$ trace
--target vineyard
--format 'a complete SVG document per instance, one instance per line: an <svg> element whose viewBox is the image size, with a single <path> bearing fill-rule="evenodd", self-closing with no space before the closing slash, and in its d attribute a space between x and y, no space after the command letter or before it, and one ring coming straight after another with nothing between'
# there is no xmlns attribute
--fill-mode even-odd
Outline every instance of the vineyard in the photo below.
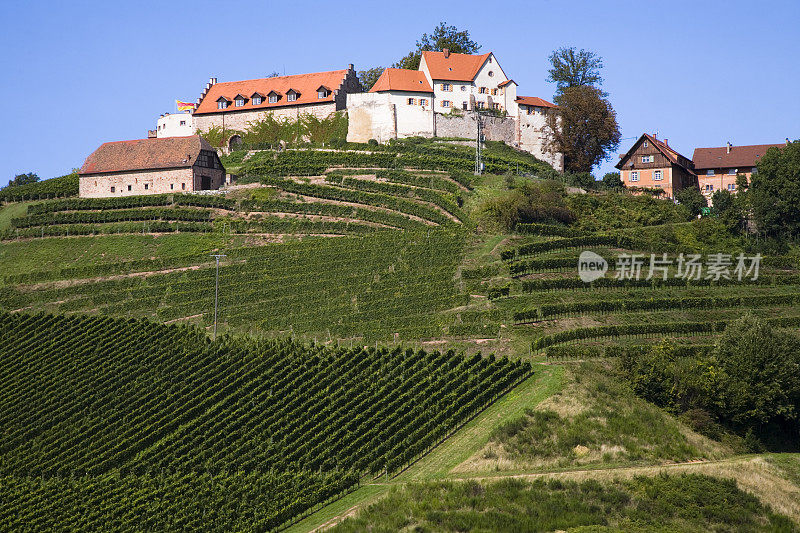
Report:
<svg viewBox="0 0 800 533"><path fill-rule="evenodd" d="M531 372L531 365L500 358L395 349L331 349L284 340L246 341L224 338L212 343L199 331L186 327L154 325L148 321L3 313L0 340L3 370L0 416L4 430L0 440L0 518L6 525L46 529L81 526L86 529L129 528L146 523L159 530L215 523L222 529L238 529L244 519L249 528L271 530L354 487L365 476L391 474L405 467ZM81 505L89 499L101 502L90 514L84 513ZM58 493L57 506L48 498Z"/></svg>

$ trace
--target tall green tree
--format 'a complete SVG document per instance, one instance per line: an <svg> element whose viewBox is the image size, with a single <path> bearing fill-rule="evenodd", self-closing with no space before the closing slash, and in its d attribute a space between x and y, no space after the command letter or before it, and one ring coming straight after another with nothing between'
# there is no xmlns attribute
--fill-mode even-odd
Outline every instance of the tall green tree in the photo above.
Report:
<svg viewBox="0 0 800 533"><path fill-rule="evenodd" d="M800 139L780 148L771 148L762 156L757 165L757 173L752 175L748 196L758 230L772 236L783 236L792 237L800 235Z"/></svg>
<svg viewBox="0 0 800 533"><path fill-rule="evenodd" d="M361 84L364 91L369 91L373 87L384 70L384 67L380 66L367 69L362 71L358 71L357 76Z"/></svg>
<svg viewBox="0 0 800 533"><path fill-rule="evenodd" d="M558 106L557 113L549 114L547 120L549 133L546 143L546 149L552 152L563 153L565 160L565 170L572 172L591 172L592 168L611 155L619 146L621 136L613 107L600 90L594 87L585 85L574 87L568 87L555 97L555 102Z"/></svg>
<svg viewBox="0 0 800 533"><path fill-rule="evenodd" d="M700 191L697 187L685 187L687 188L679 189L675 194L675 198L679 203L687 208L691 214L695 217L701 213L703 207L707 207L708 203L707 199Z"/></svg>
<svg viewBox="0 0 800 533"><path fill-rule="evenodd" d="M404 57L394 64L392 67L415 70L419 68L421 57L423 51L440 51L447 49L453 53L476 54L482 46L471 39L468 30L460 30L455 26L440 22L429 36L426 32L416 43L415 49L411 51Z"/></svg>
<svg viewBox="0 0 800 533"><path fill-rule="evenodd" d="M621 179L619 172L608 172L603 176L602 181L604 186L609 189L615 189L622 188L624 184Z"/></svg>
<svg viewBox="0 0 800 533"><path fill-rule="evenodd" d="M36 173L30 172L29 173L19 174L15 175L14 178L9 181L7 187L13 187L18 186L25 185L37 182L41 179L39 177Z"/></svg>
<svg viewBox="0 0 800 533"><path fill-rule="evenodd" d="M601 57L592 51L582 49L577 51L575 47L562 47L552 52L549 58L552 67L548 70L548 82L556 83L559 94L568 88L584 86L600 86L603 80L600 74L600 70L603 66L603 61Z"/></svg>

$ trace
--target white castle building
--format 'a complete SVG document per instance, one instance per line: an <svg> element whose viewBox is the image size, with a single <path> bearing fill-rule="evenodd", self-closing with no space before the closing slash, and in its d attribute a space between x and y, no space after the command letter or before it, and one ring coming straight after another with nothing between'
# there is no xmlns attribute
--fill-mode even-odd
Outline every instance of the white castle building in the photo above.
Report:
<svg viewBox="0 0 800 533"><path fill-rule="evenodd" d="M308 113L322 118L338 111L346 111L348 118L348 142L366 142L373 138L379 142L410 136L476 138L479 118L485 140L499 141L528 152L549 163L557 170L563 170L563 155L545 150L549 130L547 118L557 107L544 99L517 95L517 84L505 73L493 53L476 55L443 52L422 52L419 70L386 68L369 92L363 92L352 64L343 70L233 82L217 83L216 78L211 78L191 114L162 115L152 136L165 137L192 135L214 126L222 129L243 130L250 123L271 114L294 119Z"/></svg>

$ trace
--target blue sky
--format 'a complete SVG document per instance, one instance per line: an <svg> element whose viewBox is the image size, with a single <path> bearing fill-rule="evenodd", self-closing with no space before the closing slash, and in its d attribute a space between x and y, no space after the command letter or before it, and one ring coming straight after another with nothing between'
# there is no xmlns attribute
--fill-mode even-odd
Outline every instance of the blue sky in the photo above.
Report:
<svg viewBox="0 0 800 533"><path fill-rule="evenodd" d="M392 63L410 50L418 38L442 20L468 30L484 51L494 51L507 74L519 83L519 94L552 98L555 86L546 82L549 52L563 45L594 50L605 59L604 86L617 112L623 138L622 152L643 132L656 132L689 158L694 147L771 143L800 138L800 1L649 1L427 2L203 2L2 2L0 85L5 121L0 138L5 153L0 164L0 185L18 173L34 171L44 178L60 175L79 165L101 142L145 137L161 112L174 111L174 99L195 101L210 76L226 81L262 77L275 70L289 74L345 68L351 62L359 69ZM594 172L599 175L613 167L609 161Z"/></svg>

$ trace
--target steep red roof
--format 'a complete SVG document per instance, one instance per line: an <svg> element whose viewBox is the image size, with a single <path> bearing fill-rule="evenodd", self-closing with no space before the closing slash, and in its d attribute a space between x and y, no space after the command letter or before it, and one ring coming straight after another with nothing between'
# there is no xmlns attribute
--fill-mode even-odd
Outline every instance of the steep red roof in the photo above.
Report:
<svg viewBox="0 0 800 533"><path fill-rule="evenodd" d="M333 102L334 98L333 93L323 99L318 98L317 89L323 86L332 91L339 88L342 84L349 70L338 70L334 71L304 74L241 81L217 83L212 86L194 113L195 115L222 112L217 107L217 101L220 97L224 97L232 101L237 94L248 95L243 107L230 106L224 112L258 109L266 109L291 105L296 105L326 102ZM277 103L269 103L266 98L258 105L253 105L249 96L255 93L266 95L273 91L280 95ZM299 93L296 101L288 101L286 94L289 89L293 89Z"/></svg>
<svg viewBox="0 0 800 533"><path fill-rule="evenodd" d="M374 85L369 92L394 91L433 92L431 87L424 73L420 71L394 68L386 68L382 73Z"/></svg>
<svg viewBox="0 0 800 533"><path fill-rule="evenodd" d="M646 140L661 153L672 163L680 166L691 173L695 173L691 160L682 155L668 145L664 142L659 140L650 134L645 133L636 141L626 154L622 155L620 160L615 167L621 169L625 163L630 157L642 141Z"/></svg>
<svg viewBox="0 0 800 533"><path fill-rule="evenodd" d="M449 53L447 58L443 52L436 52L426 51L421 53L432 79L437 80L462 81L472 81L491 54L473 55L467 54Z"/></svg>
<svg viewBox="0 0 800 533"><path fill-rule="evenodd" d="M124 171L183 168L188 168L193 166L201 150L214 150L210 144L199 136L155 138L110 142L105 143L88 156L79 172L81 175Z"/></svg>
<svg viewBox="0 0 800 533"><path fill-rule="evenodd" d="M538 97L518 96L516 100L518 104L541 107L556 108L559 107L550 102Z"/></svg>
<svg viewBox="0 0 800 533"><path fill-rule="evenodd" d="M517 85L515 81L513 79L509 79L499 84L498 87L505 87L505 86L513 83L513 84Z"/></svg>
<svg viewBox="0 0 800 533"><path fill-rule="evenodd" d="M695 148L693 155L693 160L696 169L732 168L747 167L754 167L767 150L772 147L782 148L786 144L766 144L762 145L732 146L728 154L727 146L706 148Z"/></svg>

